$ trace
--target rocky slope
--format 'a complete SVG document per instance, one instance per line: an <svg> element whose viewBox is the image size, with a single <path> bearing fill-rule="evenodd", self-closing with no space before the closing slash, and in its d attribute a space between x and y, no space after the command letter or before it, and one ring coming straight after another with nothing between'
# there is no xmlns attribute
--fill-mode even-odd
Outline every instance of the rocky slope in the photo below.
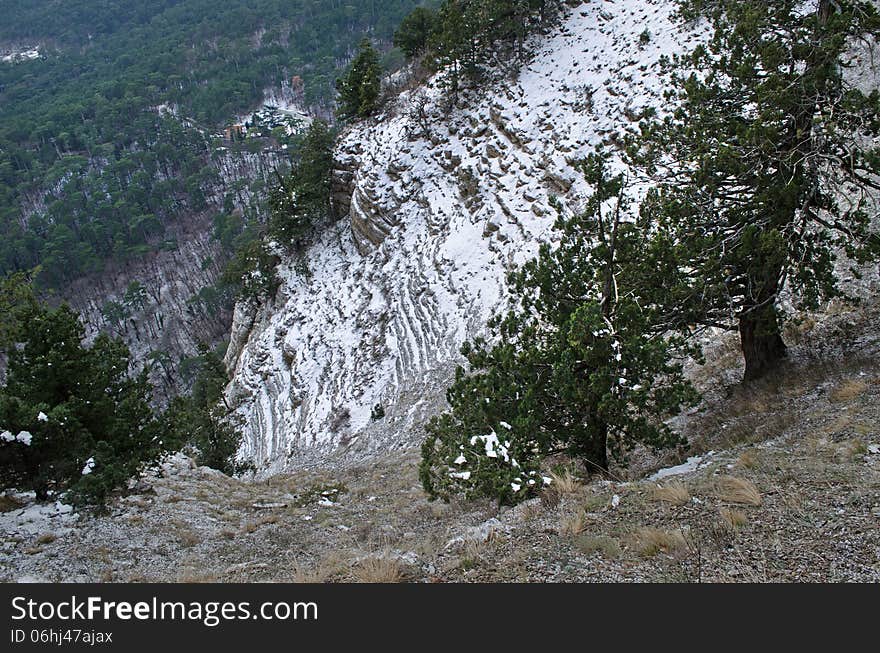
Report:
<svg viewBox="0 0 880 653"><path fill-rule="evenodd" d="M808 333L790 334L795 356L776 376L753 388L713 392L710 385L723 375L736 343L725 341L714 348L700 386L708 393L705 409L682 426L692 448L664 459L641 457L627 470L614 469L611 478L585 483L563 473L539 498L512 509L489 502L428 503L417 479L417 452L388 452L360 465L339 465L331 458L313 469L287 472L262 479L232 479L177 455L138 483L104 515L77 514L64 504L38 505L27 495L0 496L0 581L89 582L510 582L607 582L612 581L737 582L880 581L880 374L877 363L880 346L875 327L880 310L877 302L825 318ZM832 345L844 341L852 344L844 351Z"/></svg>
<svg viewBox="0 0 880 653"><path fill-rule="evenodd" d="M163 364L156 367L152 377L160 403L186 387L179 373L181 360L196 354L200 343L216 346L228 337L232 318L231 312L220 307L209 307L199 301L198 293L217 281L229 256L213 236L212 216L223 209L225 189L236 188L233 211L248 211L257 206L260 199L252 191L255 181L272 179L275 170L284 165L286 154L278 148L265 147L258 152L219 150L212 155L212 163L218 170L220 181L208 198L208 209L202 212L181 214L164 237L177 243L175 248L161 250L124 264L111 264L100 274L77 280L61 293L61 298L81 315L89 338L103 331L122 338L131 350L133 360L142 365L151 365L151 354L161 353ZM127 289L132 282L140 283L145 291L141 305L131 307L123 319L111 319L103 309L110 302L123 303Z"/></svg>
<svg viewBox="0 0 880 653"><path fill-rule="evenodd" d="M346 133L339 147L334 197L343 219L325 232L307 254L310 275L302 275L293 261L280 269L284 282L277 298L257 314L241 306L228 362L235 375L228 393L246 430L243 455L264 467L280 468L295 458L302 463L342 444L358 451L383 450L412 441L414 427L439 406L462 342L478 333L505 302L506 274L536 254L540 242L550 236L554 216L549 200L556 196L574 209L587 191L575 168L577 159L601 144L613 153L622 130L634 127L645 108L663 104L659 57L694 45L700 26L682 27L671 20L675 4L668 0L572 3L558 28L533 42L534 55L512 79L502 79L486 92L472 92L447 115L442 90L431 85L406 91L383 115ZM371 410L381 404L387 414L381 424L371 423Z"/></svg>

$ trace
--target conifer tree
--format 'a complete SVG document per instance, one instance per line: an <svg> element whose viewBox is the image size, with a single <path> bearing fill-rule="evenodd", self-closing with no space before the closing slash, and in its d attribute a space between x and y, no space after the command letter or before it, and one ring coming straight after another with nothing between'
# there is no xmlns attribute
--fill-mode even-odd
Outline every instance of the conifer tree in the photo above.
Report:
<svg viewBox="0 0 880 653"><path fill-rule="evenodd" d="M278 178L278 185L271 190L268 201L271 214L268 236L287 249L295 249L303 238L315 224L327 218L331 213L330 196L331 173L333 162L334 135L325 121L316 119L311 124L298 151L297 158L288 176Z"/></svg>
<svg viewBox="0 0 880 653"><path fill-rule="evenodd" d="M378 54L369 39L364 39L360 44L358 52L344 76L337 80L336 86L339 94L337 114L343 119L367 118L373 114L377 108L381 87L381 77L382 71Z"/></svg>
<svg viewBox="0 0 880 653"><path fill-rule="evenodd" d="M444 72L439 81L447 90L451 103L455 105L463 83L477 83L485 78L489 69L497 69L509 71L519 63L525 53L523 46L527 36L556 18L561 2L557 0L445 0L438 9L434 28L428 46L434 66Z"/></svg>
<svg viewBox="0 0 880 653"><path fill-rule="evenodd" d="M101 334L89 347L83 346L84 330L76 314L66 306L53 310L41 306L28 317L21 341L10 351L7 383L0 391L0 481L4 487L35 490L39 499L45 499L51 491L68 493L76 502L102 504L110 492L122 485L147 463L155 460L166 447L160 437L150 403L151 389L145 374L129 378L130 353L123 343Z"/></svg>
<svg viewBox="0 0 880 653"><path fill-rule="evenodd" d="M621 461L636 443L660 448L677 444L681 440L662 420L696 401L695 391L683 377L681 363L673 353L690 351L683 339L675 335L668 317L672 312L658 275L676 274L674 265L648 234L649 226L632 219L624 178L610 175L601 155L590 156L583 169L595 191L582 214L558 219L559 246L542 246L540 256L512 278L516 301L514 310L489 324L493 341L479 340L463 348L470 370L459 369L447 396L451 411L431 421L422 451L420 479L431 498L488 496L510 504L528 498L543 486L540 464L549 453L566 452L591 472L608 470L610 454Z"/></svg>
<svg viewBox="0 0 880 653"><path fill-rule="evenodd" d="M846 73L853 44L873 41L880 33L880 19L872 3L852 0L701 1L685 0L681 4L685 17L708 16L715 31L709 43L674 63L670 99L681 107L663 121L645 125L644 133L632 150L636 160L662 179L643 207L647 218L670 231L670 241L690 279L679 291L682 305L697 322L739 331L745 363L745 380L757 379L772 370L787 353L781 330L780 295L789 290L801 308L815 308L821 300L841 295L834 268L840 251L857 263L880 255L880 241L870 222L876 210L871 194L880 190L875 174L880 171L880 151L872 143L880 131L880 95L875 89L869 95L854 87Z"/></svg>
<svg viewBox="0 0 880 653"><path fill-rule="evenodd" d="M408 59L412 59L421 55L425 52L437 26L437 15L435 11L424 7L418 7L405 17L394 34L393 39L394 46L400 48Z"/></svg>
<svg viewBox="0 0 880 653"><path fill-rule="evenodd" d="M180 445L192 445L195 449L198 463L230 475L243 471L245 467L236 460L242 436L228 420L229 408L226 404L223 394L229 380L226 368L220 356L201 344L197 361L198 373L190 395L176 398L163 417L163 426L172 441Z"/></svg>
<svg viewBox="0 0 880 653"><path fill-rule="evenodd" d="M38 309L38 303L32 287L23 272L10 276L0 281L0 355L5 354L15 343L19 342L28 320Z"/></svg>

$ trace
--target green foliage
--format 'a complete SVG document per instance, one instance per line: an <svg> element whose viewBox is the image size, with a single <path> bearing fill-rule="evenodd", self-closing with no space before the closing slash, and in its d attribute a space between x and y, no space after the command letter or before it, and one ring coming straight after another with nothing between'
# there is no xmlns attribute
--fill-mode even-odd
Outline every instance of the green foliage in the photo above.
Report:
<svg viewBox="0 0 880 653"><path fill-rule="evenodd" d="M321 120L314 120L307 132L290 173L286 178L279 178L279 185L270 192L269 203L271 215L267 236L289 250L296 249L304 237L315 224L327 219L331 212L331 174L333 163L333 146L336 138L327 123Z"/></svg>
<svg viewBox="0 0 880 653"><path fill-rule="evenodd" d="M66 306L53 310L41 306L28 315L19 346L10 349L7 383L0 391L0 424L5 432L0 441L0 486L35 490L38 497L45 499L50 491L67 493L70 498L79 504L103 504L111 492L121 486L145 465L154 461L168 446L160 440L158 426L150 406L151 388L144 373L134 379L129 377L129 352L122 343L101 335L89 347L83 346L84 330L76 314Z"/></svg>
<svg viewBox="0 0 880 653"><path fill-rule="evenodd" d="M215 218L215 234L237 229L237 234L226 239L237 248L215 288L202 290L200 297L205 305L222 306L228 297L263 299L274 295L279 285L276 270L281 254L299 251L314 227L331 216L330 190L335 134L325 121L316 119L296 147L291 170L287 175L278 174L278 184L270 190L267 202L270 214L268 225L262 228L251 223L242 227L243 219L221 214ZM307 265L302 260L297 266L307 274Z"/></svg>
<svg viewBox="0 0 880 653"><path fill-rule="evenodd" d="M198 452L196 458L198 463L231 475L244 471L245 466L235 460L241 443L241 435L227 420L228 409L222 395L229 380L221 356L201 346L198 358L193 361L197 370L194 384L190 395L176 398L163 417L163 428L172 440L181 445L191 445Z"/></svg>
<svg viewBox="0 0 880 653"><path fill-rule="evenodd" d="M856 40L871 40L880 35L880 18L870 2L816 0L807 4L794 0L772 2L719 0L704 2L682 1L683 16L707 15L715 30L710 43L673 62L670 101L681 107L665 120L645 122L642 137L631 142L634 161L662 179L643 207L646 218L668 229L675 253L688 277L681 294L697 323L740 330L748 380L771 371L785 352L780 325L780 292L790 290L801 307L815 308L822 299L841 295L835 265L840 250L859 263L880 255L880 238L871 224L871 192L880 189L876 181L880 150L868 143L880 133L880 94L875 90L869 96L848 84L845 74L848 45Z"/></svg>
<svg viewBox="0 0 880 653"><path fill-rule="evenodd" d="M245 245L238 251L224 270L220 280L220 288L230 289L239 297L243 298L264 299L274 295L281 283L275 271L281 259L278 254L269 250L267 244L260 240L254 240Z"/></svg>
<svg viewBox="0 0 880 653"><path fill-rule="evenodd" d="M364 39L360 44L357 54L343 77L337 80L337 89L339 93L337 114L341 119L366 118L370 116L376 111L381 87L381 77L382 71L379 61L379 56L369 39Z"/></svg>
<svg viewBox="0 0 880 653"><path fill-rule="evenodd" d="M410 59L417 57L425 53L430 40L434 35L437 25L437 12L425 7L418 7L405 17L394 34L393 39L394 46L399 48Z"/></svg>
<svg viewBox="0 0 880 653"><path fill-rule="evenodd" d="M0 281L0 352L5 352L17 342L21 341L29 318L38 311L38 303L32 287L26 275L20 273L6 278Z"/></svg>
<svg viewBox="0 0 880 653"><path fill-rule="evenodd" d="M449 93L451 101L455 102L463 82L475 83L484 79L487 67L508 70L525 56L524 43L529 34L544 27L554 20L562 3L558 0L445 0L441 5L434 20L427 46L434 68L445 70L441 82Z"/></svg>
<svg viewBox="0 0 880 653"><path fill-rule="evenodd" d="M255 106L268 86L279 86L297 74L305 80L304 102L312 107L332 101L337 62L345 57L353 40L368 32L381 42L388 42L395 26L416 4L416 0L352 0L343 4L318 0L152 0L148 2L67 0L61 2L5 2L0 43L41 43L42 58L13 65L0 62L0 274L41 268L36 279L42 287L61 288L77 277L102 271L108 261L123 262L164 247L166 230L184 215L205 211L221 183L213 145L205 134L218 130L234 117ZM45 194L45 210L27 216L24 209ZM262 148L260 139L249 139L242 148Z"/></svg>
<svg viewBox="0 0 880 653"><path fill-rule="evenodd" d="M681 440L662 420L697 402L695 391L683 377L681 364L673 355L696 352L674 333L676 308L659 280L670 264L659 236L650 235L650 224L631 220L623 178L609 176L600 155L594 155L584 163L584 172L595 190L583 214L558 220L559 238L557 247L543 246L538 259L528 264L512 279L516 300L515 310L489 324L495 345L481 339L462 348L470 369L459 369L447 396L451 411L429 422L419 476L430 497L448 499L457 493L469 498L484 496L511 504L533 496L544 484L539 468L545 455L563 450L595 471L608 469L608 451L621 461L636 443L659 448L678 444Z"/></svg>

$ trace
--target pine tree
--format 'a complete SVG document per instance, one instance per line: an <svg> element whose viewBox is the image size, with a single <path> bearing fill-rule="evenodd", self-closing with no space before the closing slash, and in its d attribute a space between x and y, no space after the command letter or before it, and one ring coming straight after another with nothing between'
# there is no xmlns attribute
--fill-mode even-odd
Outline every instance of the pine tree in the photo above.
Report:
<svg viewBox="0 0 880 653"><path fill-rule="evenodd" d="M880 151L870 143L880 132L880 95L876 90L867 95L850 85L845 74L851 44L880 36L880 18L870 2L842 0L716 1L710 3L688 0L681 5L686 16L708 15L715 30L709 43L675 62L671 97L681 108L662 122L646 125L643 136L632 150L636 160L662 179L643 207L647 217L670 231L670 239L690 279L680 291L681 301L697 322L739 331L745 363L745 380L757 379L772 370L787 353L781 333L780 293L791 290L801 307L815 308L820 300L841 295L834 269L838 251L860 263L880 255L880 239L871 226L871 192L880 189L874 176L880 169Z"/></svg>
<svg viewBox="0 0 880 653"><path fill-rule="evenodd" d="M295 250L314 225L330 216L331 175L333 160L334 135L325 121L316 119L311 124L299 149L291 172L285 178L279 175L278 184L270 193L268 202L271 213L268 237L289 250Z"/></svg>
<svg viewBox="0 0 880 653"><path fill-rule="evenodd" d="M10 352L7 384L0 392L0 428L4 436L0 441L0 480L4 486L35 490L39 499L45 499L50 491L69 492L72 499L81 503L103 503L110 492L119 487L145 465L155 460L164 449L150 403L152 389L145 374L129 378L130 354L123 343L101 334L90 347L83 346L84 330L77 315L65 305L55 310L40 307L29 318L20 343Z"/></svg>
<svg viewBox="0 0 880 653"><path fill-rule="evenodd" d="M437 13L429 8L418 7L405 17L394 34L393 39L394 46L401 49L408 59L412 59L421 55L425 52L437 26Z"/></svg>
<svg viewBox="0 0 880 653"><path fill-rule="evenodd" d="M437 11L435 25L427 46L436 69L444 71L439 80L448 93L451 104L455 104L463 84L474 84L484 80L490 68L509 71L523 59L525 39L528 35L556 18L561 4L558 0L445 0Z"/></svg>
<svg viewBox="0 0 880 653"><path fill-rule="evenodd" d="M195 448L198 463L230 475L243 471L245 467L236 460L242 437L240 432L231 424L228 418L230 412L223 395L229 380L225 365L219 355L203 345L199 347L198 373L189 396L177 397L163 417L163 429L178 446L189 445Z"/></svg>
<svg viewBox="0 0 880 653"><path fill-rule="evenodd" d="M586 160L584 170L595 191L583 213L557 222L560 236L557 247L543 246L538 259L526 265L512 280L517 305L511 313L489 324L494 344L481 339L463 348L470 370L459 369L447 396L451 411L430 422L419 474L424 487L432 498L489 496L510 504L528 498L544 485L539 467L545 455L564 451L595 473L609 469L609 453L621 461L635 444L664 448L681 442L662 419L697 401L695 391L682 376L682 365L672 354L690 351L683 339L673 334L666 293L656 279L673 267L648 235L649 225L632 220L624 178L610 175L600 154Z"/></svg>
<svg viewBox="0 0 880 653"><path fill-rule="evenodd" d="M369 39L364 39L360 44L358 52L344 76L336 82L337 90L339 94L337 114L343 119L366 118L370 116L376 111L381 88L381 75L382 71L378 54Z"/></svg>
<svg viewBox="0 0 880 653"><path fill-rule="evenodd" d="M38 304L32 287L25 274L19 273L8 277L0 281L0 355L6 353L15 343L20 341L23 332L26 328L28 320L38 309Z"/></svg>

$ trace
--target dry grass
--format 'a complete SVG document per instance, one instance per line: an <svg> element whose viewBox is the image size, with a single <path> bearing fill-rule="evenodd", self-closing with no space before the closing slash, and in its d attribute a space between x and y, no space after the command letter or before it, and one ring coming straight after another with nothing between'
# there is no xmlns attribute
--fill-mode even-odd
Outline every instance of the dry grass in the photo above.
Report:
<svg viewBox="0 0 880 653"><path fill-rule="evenodd" d="M320 584L327 583L349 572L351 556L350 552L337 549L328 553L316 563L312 565L295 564L292 571L290 582L301 584Z"/></svg>
<svg viewBox="0 0 880 653"><path fill-rule="evenodd" d="M592 555L599 552L604 558L609 560L618 558L622 552L619 543L614 539L608 536L602 535L588 535L584 534L575 538L574 545L582 552L587 555Z"/></svg>
<svg viewBox="0 0 880 653"><path fill-rule="evenodd" d="M723 523L730 531L737 531L748 525L749 521L747 515L740 510L728 508L721 508L719 512Z"/></svg>
<svg viewBox="0 0 880 653"><path fill-rule="evenodd" d="M522 506L520 510L520 516L523 521L527 523L535 521L542 515L543 511L542 505L539 503L529 503Z"/></svg>
<svg viewBox="0 0 880 653"><path fill-rule="evenodd" d="M322 584L327 582L331 576L330 567L319 565L312 567L307 567L299 565L294 566L290 580L290 582L297 584Z"/></svg>
<svg viewBox="0 0 880 653"><path fill-rule="evenodd" d="M655 500L677 506L683 506L691 500L691 495L686 485L680 481L670 481L661 486L657 485L653 490L653 496Z"/></svg>
<svg viewBox="0 0 880 653"><path fill-rule="evenodd" d="M201 542L201 538L195 532L191 531L182 531L177 534L178 539L182 547L190 548L197 545Z"/></svg>
<svg viewBox="0 0 880 653"><path fill-rule="evenodd" d="M550 508L557 506L563 497L577 494L582 490L583 486L571 473L568 469L560 473L550 472L551 483L541 492L541 501L544 506Z"/></svg>
<svg viewBox="0 0 880 653"><path fill-rule="evenodd" d="M673 554L686 548L687 543L681 530L667 530L651 527L639 528L633 535L634 547L643 557L651 557L661 553Z"/></svg>
<svg viewBox="0 0 880 653"><path fill-rule="evenodd" d="M569 470L566 470L559 474L551 472L550 477L552 479L551 486L562 496L577 494L583 487L580 481L573 476Z"/></svg>
<svg viewBox="0 0 880 653"><path fill-rule="evenodd" d="M399 583L403 581L405 576L403 566L400 561L386 556L377 556L364 559L355 567L355 576L358 582L372 584L382 584Z"/></svg>
<svg viewBox="0 0 880 653"><path fill-rule="evenodd" d="M8 495L0 495L0 513L7 513L18 509L24 506L24 504L13 497Z"/></svg>
<svg viewBox="0 0 880 653"><path fill-rule="evenodd" d="M857 438L841 443L839 450L839 455L843 460L851 462L861 458L868 453L868 447L866 443L860 439Z"/></svg>
<svg viewBox="0 0 880 653"><path fill-rule="evenodd" d="M42 535L37 539L37 543L41 545L50 544L57 540L57 536L53 533L47 533Z"/></svg>
<svg viewBox="0 0 880 653"><path fill-rule="evenodd" d="M572 514L564 516L560 521L559 530L559 535L571 536L575 536L585 532L587 525L587 519L585 514L580 510Z"/></svg>
<svg viewBox="0 0 880 653"><path fill-rule="evenodd" d="M753 449L749 449L742 452L737 461L737 466L746 469L754 469L759 465L760 459L757 451Z"/></svg>
<svg viewBox="0 0 880 653"><path fill-rule="evenodd" d="M465 542L464 548L457 565L459 569L466 571L473 569L479 566L482 560L486 547L484 542L474 539L470 539Z"/></svg>
<svg viewBox="0 0 880 653"><path fill-rule="evenodd" d="M279 521L279 517L274 514L265 514L252 521L247 522L242 529L243 533L250 534L255 532L264 526L274 524Z"/></svg>
<svg viewBox="0 0 880 653"><path fill-rule="evenodd" d="M718 498L725 502L745 505L756 506L762 505L762 496L755 484L748 480L729 476L719 479L717 494Z"/></svg>
<svg viewBox="0 0 880 653"><path fill-rule="evenodd" d="M183 584L214 584L220 582L220 576L215 573L208 571L204 571L191 568L187 568L180 571L175 582Z"/></svg>
<svg viewBox="0 0 880 653"><path fill-rule="evenodd" d="M610 497L597 494L589 494L581 504L581 509L586 513L591 513L599 511L609 505L610 501Z"/></svg>
<svg viewBox="0 0 880 653"><path fill-rule="evenodd" d="M868 389L868 384L859 379L848 379L840 383L831 393L830 397L833 402L840 403L852 401L862 396Z"/></svg>

